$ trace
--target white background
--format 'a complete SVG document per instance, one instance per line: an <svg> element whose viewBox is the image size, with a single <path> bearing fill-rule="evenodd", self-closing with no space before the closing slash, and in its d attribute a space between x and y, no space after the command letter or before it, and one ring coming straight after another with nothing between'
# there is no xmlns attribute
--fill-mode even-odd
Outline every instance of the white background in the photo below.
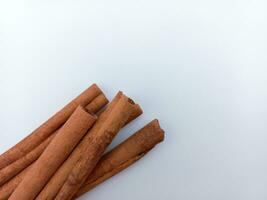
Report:
<svg viewBox="0 0 267 200"><path fill-rule="evenodd" d="M141 105L145 114L122 131L111 146L117 144L154 118L158 118L166 132L166 141L155 148L143 159L123 172L102 184L81 199L101 200L112 199L197 200L267 200L267 194L267 75L267 13L267 4L265 0L235 0L217 1L211 0L167 1L122 1L118 0L66 1L10 1L0 2L0 143L0 152L3 152L27 135L55 112L92 83L97 82L111 100L118 90L123 91Z"/></svg>

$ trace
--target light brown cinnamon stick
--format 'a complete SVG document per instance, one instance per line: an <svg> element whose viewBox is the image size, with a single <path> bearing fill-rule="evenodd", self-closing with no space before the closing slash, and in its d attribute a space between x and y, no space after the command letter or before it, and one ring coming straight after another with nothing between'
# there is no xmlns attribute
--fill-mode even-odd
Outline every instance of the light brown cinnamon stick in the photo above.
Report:
<svg viewBox="0 0 267 200"><path fill-rule="evenodd" d="M50 142L52 138L51 136L56 134L58 130L53 133L44 141L43 142L28 153L12 163L7 166L1 170L0 171L0 186L9 180L21 171L27 167L35 161L41 154L48 145ZM93 113L96 113L101 109L109 102L103 93L101 93L86 106L87 110L88 110Z"/></svg>
<svg viewBox="0 0 267 200"><path fill-rule="evenodd" d="M76 197L80 196L85 193L89 191L96 186L111 177L115 175L124 169L131 165L144 156L147 152L164 139L164 131L160 127L158 120L154 120L148 124L126 140L116 147L111 151L103 156L95 168L92 173L87 179L76 195Z"/></svg>
<svg viewBox="0 0 267 200"><path fill-rule="evenodd" d="M84 146L87 146L89 137L90 130L89 132L79 144L72 153L69 157L62 165L53 176L46 185L36 199L39 200L53 200L64 183L72 169L74 165L79 159L81 156L83 152L82 151ZM107 117L111 111L118 102L124 93L120 92L119 92L108 106L106 110L102 113L100 115L95 125L94 124L94 129L99 129L104 121ZM139 105L135 104L134 106L133 104L133 110L128 119L126 119L126 123L125 124L130 122L142 114L142 110Z"/></svg>
<svg viewBox="0 0 267 200"><path fill-rule="evenodd" d="M82 149L82 155L78 161L74 166L71 172L57 195L55 199L60 200L64 199L65 200L72 199L82 185L86 180L86 179L92 171L101 157L106 148L111 142L118 132L125 124L133 112L135 103L123 94L117 102L104 119L103 121L98 121L94 127L90 130L86 144ZM101 125L98 124L101 123Z"/></svg>
<svg viewBox="0 0 267 200"><path fill-rule="evenodd" d="M134 163L141 158L151 149L158 143L162 141L164 137L163 133L165 133L161 129L157 120L154 120L130 137L125 141L103 156L95 168L92 173L87 179L76 195L76 197L80 196L94 188L94 187L108 179ZM23 178L26 172L32 166L30 166L8 182L0 188L0 200L7 200L8 198ZM43 198L46 196L40 196L39 194L38 199L43 199L48 200L54 198Z"/></svg>
<svg viewBox="0 0 267 200"><path fill-rule="evenodd" d="M92 125L93 125L97 117L86 112L81 106L79 106L59 131L58 133L32 167L26 174L22 181L15 190L12 194L9 199L12 200L33 200L36 196L54 173L60 166Z"/></svg>
<svg viewBox="0 0 267 200"><path fill-rule="evenodd" d="M23 156L29 152L37 146L61 126L62 126L77 107L78 105L85 106L89 104L92 100L102 93L102 92L96 84L95 83L78 96L62 109L49 119L47 121L34 131L27 137L21 141L13 147L1 155L0 156L0 169L2 169Z"/></svg>
<svg viewBox="0 0 267 200"><path fill-rule="evenodd" d="M104 94L102 93L100 94L92 101L85 107L88 111L92 113L96 113L101 110L104 106L108 104L108 100Z"/></svg>
<svg viewBox="0 0 267 200"><path fill-rule="evenodd" d="M0 186L9 180L21 171L31 164L38 158L48 145L51 141L54 138L55 134L53 134L50 136L43 142L33 150L18 160L14 162L0 171Z"/></svg>
<svg viewBox="0 0 267 200"><path fill-rule="evenodd" d="M30 165L30 166L26 168L14 177L11 179L6 183L0 187L0 200L7 200L13 192L15 189L23 179L24 178L26 174L30 169L33 165L34 164Z"/></svg>
<svg viewBox="0 0 267 200"><path fill-rule="evenodd" d="M111 151L105 154L100 160L90 176L87 179L76 195L76 198L87 192L88 192L96 186L120 172L137 161L141 158L157 144L164 139L164 131L161 129L157 120L154 120L148 124L140 130L123 142L117 146ZM10 195L21 181L23 177L26 172L32 166L30 166L3 186L0 189L0 200L7 200ZM45 200L52 199L39 198Z"/></svg>

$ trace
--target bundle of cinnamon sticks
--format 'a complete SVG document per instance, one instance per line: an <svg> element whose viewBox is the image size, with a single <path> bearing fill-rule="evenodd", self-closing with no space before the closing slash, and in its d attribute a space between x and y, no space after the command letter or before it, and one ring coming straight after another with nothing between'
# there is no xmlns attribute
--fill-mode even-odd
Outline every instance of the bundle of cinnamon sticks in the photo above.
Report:
<svg viewBox="0 0 267 200"><path fill-rule="evenodd" d="M95 83L87 89L25 138L0 156L0 200L31 200L35 199L42 200L69 200L74 199L89 191L99 184L120 172L140 159L156 145L164 140L164 132L156 119L152 121L116 147L108 153L104 154L105 150L122 128L142 114L142 108L120 91L110 103L100 88Z"/></svg>

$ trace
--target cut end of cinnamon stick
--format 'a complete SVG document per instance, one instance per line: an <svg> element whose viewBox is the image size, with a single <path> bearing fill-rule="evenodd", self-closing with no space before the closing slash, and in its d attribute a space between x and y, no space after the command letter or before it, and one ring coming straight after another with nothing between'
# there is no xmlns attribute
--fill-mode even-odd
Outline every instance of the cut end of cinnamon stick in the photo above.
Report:
<svg viewBox="0 0 267 200"><path fill-rule="evenodd" d="M104 151L121 128L139 116L143 113L142 108L120 90L112 101L105 109L101 109L109 102L97 84L93 84L61 110L52 117L29 136L6 153L0 156L0 200L5 200L10 198L10 200L49 199L68 200L87 192L99 184L117 174L136 162L144 156L159 143L164 140L164 131L161 127L158 119L153 120L122 143L103 156ZM100 115L96 115L96 112L105 110ZM49 168L43 168L46 164ZM97 119L96 125L92 126ZM9 168L5 169L6 164Z"/></svg>
<svg viewBox="0 0 267 200"><path fill-rule="evenodd" d="M94 83L88 88L75 98L68 104L50 118L38 128L31 133L31 134L7 151L0 155L0 170L19 159L36 147L41 143L50 135L63 125L78 105L86 106L91 102L99 95L103 93L96 83Z"/></svg>
<svg viewBox="0 0 267 200"><path fill-rule="evenodd" d="M136 104L132 105L134 106L133 112L131 113L127 121L126 122L127 125L129 123L138 117L143 114L143 111L139 105L140 104Z"/></svg>
<svg viewBox="0 0 267 200"><path fill-rule="evenodd" d="M86 181L77 193L76 197L80 196L85 193L89 191L99 184L117 174L134 163L140 159L155 146L159 143L164 140L164 132L160 126L159 121L156 119L149 123L130 137L126 140L120 144L111 151L104 155L99 162L90 176L88 177Z"/></svg>
<svg viewBox="0 0 267 200"><path fill-rule="evenodd" d="M77 109L77 111L82 112L90 118L90 119L95 120L97 119L97 115L89 110L81 106L78 106Z"/></svg>
<svg viewBox="0 0 267 200"><path fill-rule="evenodd" d="M86 106L86 109L92 113L96 113L100 110L106 105L107 105L109 101L108 100L104 94L102 93L100 94L91 102Z"/></svg>
<svg viewBox="0 0 267 200"><path fill-rule="evenodd" d="M161 127L158 119L155 119L149 123L154 127L154 130L158 130L157 131L160 136L161 141L163 141L165 137L165 133L164 135L165 132Z"/></svg>
<svg viewBox="0 0 267 200"><path fill-rule="evenodd" d="M112 141L119 131L125 124L135 109L135 103L131 100L125 95L120 91L115 97L107 109L102 113L94 127L90 130L88 142L86 148L83 149L83 159L80 159L75 165L62 186L55 199L57 200L66 199L70 199L77 193L79 189L86 180L86 179L95 167L100 158L107 147Z"/></svg>
<svg viewBox="0 0 267 200"><path fill-rule="evenodd" d="M133 101L131 98L128 98L128 102L134 105L135 105L134 99Z"/></svg>
<svg viewBox="0 0 267 200"><path fill-rule="evenodd" d="M26 200L35 199L35 198L53 175L62 164L83 137L92 126L97 118L91 115L82 107L78 106L70 117L60 130L58 133L42 154L34 164L32 168L26 175L22 181L15 190L10 197L10 199L15 200L19 199L22 200ZM47 165L50 167L45 168L43 167Z"/></svg>
<svg viewBox="0 0 267 200"><path fill-rule="evenodd" d="M103 92L102 91L99 86L95 83L92 83L89 88L94 89L97 91Z"/></svg>

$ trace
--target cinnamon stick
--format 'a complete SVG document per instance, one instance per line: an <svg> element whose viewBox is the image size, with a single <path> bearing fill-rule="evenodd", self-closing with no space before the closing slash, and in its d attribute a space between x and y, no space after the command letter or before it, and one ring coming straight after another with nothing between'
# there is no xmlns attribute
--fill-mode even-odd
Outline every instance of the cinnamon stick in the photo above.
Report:
<svg viewBox="0 0 267 200"><path fill-rule="evenodd" d="M157 144L164 139L164 131L161 129L157 120L154 120L148 124L140 130L123 142L117 146L111 151L105 154L100 160L90 176L87 179L76 195L76 198L87 192L88 192L96 186L120 172L137 161L141 158ZM3 186L0 189L0 200L7 200L10 195L21 181L26 172L32 166L30 166ZM38 195L39 199L44 199L48 200L54 198L41 198Z"/></svg>
<svg viewBox="0 0 267 200"><path fill-rule="evenodd" d="M33 150L18 160L14 162L0 171L0 186L2 185L13 177L21 171L31 164L38 158L48 145L51 141L54 138L55 134L53 134L50 136L43 142Z"/></svg>
<svg viewBox="0 0 267 200"><path fill-rule="evenodd" d="M26 174L30 169L33 165L34 164L30 165L30 166L26 168L14 177L11 179L6 183L0 187L0 200L7 200L13 192L15 189L23 179L24 178Z"/></svg>
<svg viewBox="0 0 267 200"><path fill-rule="evenodd" d="M141 158L157 144L162 141L163 141L164 137L164 131L160 127L158 120L155 119L126 140L120 144L111 151L103 156L100 160L90 176L87 179L76 195L78 197L85 193L89 191L96 186L111 177L115 175L121 171L134 163Z"/></svg>
<svg viewBox="0 0 267 200"><path fill-rule="evenodd" d="M51 139L47 139L28 153L12 163L7 166L1 170L0 171L0 186L9 180L17 174L35 161L41 154L51 141L52 137L51 136L56 134L58 130L57 130L47 138L51 138ZM93 113L96 113L101 109L109 102L103 93L101 93L95 98L86 106L87 110L88 110Z"/></svg>
<svg viewBox="0 0 267 200"><path fill-rule="evenodd" d="M74 165L79 159L83 154L82 149L83 151L84 146L87 146L89 138L89 134L91 134L91 130L88 133L75 149L69 157L62 165L53 176L46 185L36 199L39 200L53 200L56 196L62 186L70 173ZM100 115L95 125L94 124L94 129L99 129L111 111L119 101L123 94L122 92L119 92L108 106L106 110L102 113ZM134 103L132 112L129 117L126 121L125 125L133 120L142 114L142 110L139 105L135 104Z"/></svg>
<svg viewBox="0 0 267 200"><path fill-rule="evenodd" d="M85 107L88 111L92 113L96 113L101 110L104 106L108 104L108 100L104 94L102 93L100 94L91 102Z"/></svg>
<svg viewBox="0 0 267 200"><path fill-rule="evenodd" d="M76 198L91 190L96 186L120 172L140 159L157 144L164 139L164 131L160 127L158 120L154 120L148 124L126 140L117 146L111 151L105 154L100 160L90 176L87 179L76 195L75 194ZM6 200L11 194L17 186L21 181L26 172L28 168L15 177L10 181L0 188L0 200ZM44 199L48 200L54 198L45 198L45 195L41 196L39 195L37 199Z"/></svg>
<svg viewBox="0 0 267 200"><path fill-rule="evenodd" d="M0 186L0 200L5 200L9 198L12 193L23 179L26 173L32 165L32 164L39 156L48 145L49 143L58 131L58 130L52 134L49 138L44 141L30 152L18 160L6 167L0 171L0 174L4 174L3 176L9 176L5 174L8 173L10 175L8 179L9 179L4 185ZM99 95L89 103L86 107L90 112L96 113L105 106L108 102L108 101L104 94L100 93L102 94ZM138 116L142 113L142 110L137 107L135 110L135 116L132 116L132 120ZM3 172L3 170L7 171L9 172ZM22 170L24 171L20 171L20 169ZM11 179L9 178L14 177ZM2 180L1 177L0 180ZM4 179L3 182L5 182Z"/></svg>
<svg viewBox="0 0 267 200"><path fill-rule="evenodd" d="M102 92L96 84L94 84L91 86L82 93L68 104L62 109L49 119L43 124L29 135L29 136L24 139L7 151L0 156L0 169L2 169L10 164L15 161L19 159L37 146L66 122L69 117L78 106L78 105L85 106L89 104L92 100L102 93Z"/></svg>
<svg viewBox="0 0 267 200"><path fill-rule="evenodd" d="M65 200L72 199L82 185L86 180L86 179L92 171L101 157L103 153L107 147L111 142L118 132L125 124L133 112L135 103L123 94L117 102L104 119L103 121L98 121L94 127L90 130L86 144L82 149L82 155L78 161L74 166L71 172L57 195L55 199L60 200L64 199Z"/></svg>
<svg viewBox="0 0 267 200"><path fill-rule="evenodd" d="M95 121L96 117L86 112L80 105L74 112L68 120L59 131L55 137L32 167L26 174L24 178L12 194L9 199L12 200L33 200L54 173L60 166L68 156L71 152Z"/></svg>

